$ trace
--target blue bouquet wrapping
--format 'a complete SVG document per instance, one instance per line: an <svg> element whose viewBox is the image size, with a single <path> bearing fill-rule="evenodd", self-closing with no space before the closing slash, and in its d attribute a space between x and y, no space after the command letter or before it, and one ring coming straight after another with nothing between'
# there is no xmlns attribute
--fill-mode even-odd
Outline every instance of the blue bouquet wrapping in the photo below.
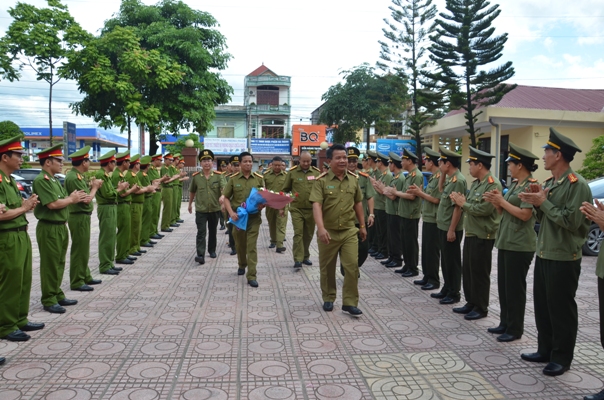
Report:
<svg viewBox="0 0 604 400"><path fill-rule="evenodd" d="M268 201L261 195L257 188L252 188L247 200L238 207L237 206L237 211L238 221L233 221L230 217L228 222L232 224L237 228L241 230L246 230L247 226L248 218L249 214L255 214L259 212L259 206L264 204Z"/></svg>

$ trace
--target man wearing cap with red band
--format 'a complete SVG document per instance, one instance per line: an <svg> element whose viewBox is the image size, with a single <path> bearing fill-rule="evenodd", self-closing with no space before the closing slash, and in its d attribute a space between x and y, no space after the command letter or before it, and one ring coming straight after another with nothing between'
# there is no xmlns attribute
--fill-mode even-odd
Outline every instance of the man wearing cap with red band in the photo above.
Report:
<svg viewBox="0 0 604 400"><path fill-rule="evenodd" d="M31 337L25 332L42 329L45 324L29 322L28 318L32 277L32 248L30 238L27 232L28 222L26 218L26 213L34 208L37 202L37 195L32 195L28 200L23 200L17 187L10 174L19 169L23 161L22 156L24 151L21 145L21 136L0 141L0 203L2 207L0 214L0 246L3 250L0 259L0 305L0 338L12 341L26 341ZM0 362L5 358L0 357Z"/></svg>
<svg viewBox="0 0 604 400"><path fill-rule="evenodd" d="M77 300L66 299L61 287L65 266L66 254L69 240L68 235L68 230L66 225L69 214L68 206L85 201L87 192L75 190L69 195L54 176L62 171L63 161L62 145L56 145L37 153L42 170L33 182L33 192L37 194L40 202L34 209L34 215L39 221L36 228L36 234L40 255L40 270L42 297L41 301L45 310L51 313L66 313L64 306L77 305Z"/></svg>
<svg viewBox="0 0 604 400"><path fill-rule="evenodd" d="M117 205L117 226L116 249L116 263L121 264L133 264L135 257L130 256L131 220L131 211L132 193L138 192L138 184L128 182L126 175L130 165L130 150L116 154L116 162L117 166L112 173L112 180L113 186L117 188L120 182L127 182L128 186L122 190L118 190Z"/></svg>
<svg viewBox="0 0 604 400"><path fill-rule="evenodd" d="M164 235L159 234L159 221L161 209L162 194L161 186L158 186L153 194L151 199L152 203L151 214L151 226L150 239L160 239L164 237ZM152 182L164 183L169 177L161 177L160 172L162 161L162 154L157 154L152 156L151 157L151 164L148 169L149 180Z"/></svg>

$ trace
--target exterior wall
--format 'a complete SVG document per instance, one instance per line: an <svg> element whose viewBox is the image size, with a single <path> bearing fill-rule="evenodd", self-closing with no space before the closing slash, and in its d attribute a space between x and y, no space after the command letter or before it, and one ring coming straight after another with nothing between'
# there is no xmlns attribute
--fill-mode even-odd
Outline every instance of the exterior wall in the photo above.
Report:
<svg viewBox="0 0 604 400"><path fill-rule="evenodd" d="M217 127L225 126L234 128L234 138L243 138L247 137L247 124L245 115L229 116L231 115L221 115L217 113L215 120L213 122L213 126L211 130L206 133L205 137L218 137L217 132Z"/></svg>

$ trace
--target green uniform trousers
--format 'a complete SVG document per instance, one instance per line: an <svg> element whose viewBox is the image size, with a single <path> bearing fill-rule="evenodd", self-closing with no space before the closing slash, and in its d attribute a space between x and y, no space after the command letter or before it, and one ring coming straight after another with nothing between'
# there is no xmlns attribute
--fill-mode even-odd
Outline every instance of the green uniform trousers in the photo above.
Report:
<svg viewBox="0 0 604 400"><path fill-rule="evenodd" d="M131 230L129 246L129 254L132 254L140 249L141 234L142 228L143 213L144 203L135 203L133 202L130 207L130 218Z"/></svg>
<svg viewBox="0 0 604 400"><path fill-rule="evenodd" d="M358 287L358 276L359 272L358 265L358 230L356 227L345 230L327 230L331 238L328 245L324 243L319 239L317 239L319 253L320 275L322 298L324 302L335 302L337 296L336 275L336 266L338 255L340 256L340 262L345 272L342 294L342 306L357 306L359 298Z"/></svg>
<svg viewBox="0 0 604 400"><path fill-rule="evenodd" d="M368 226L367 229L367 235L368 249L372 251L377 251L378 245L378 241L376 235L376 228L375 217L374 219L374 223L372 226Z"/></svg>
<svg viewBox="0 0 604 400"><path fill-rule="evenodd" d="M267 221L269 225L270 240L271 244L275 244L277 248L283 247L283 243L286 233L287 213L286 209L283 217L279 217L279 210L267 207L265 208Z"/></svg>
<svg viewBox="0 0 604 400"><path fill-rule="evenodd" d="M315 223L312 209L303 209L290 207L290 213L294 231L293 244L293 252L294 262L301 262L310 258L309 248L315 231Z"/></svg>
<svg viewBox="0 0 604 400"><path fill-rule="evenodd" d="M375 232L377 243L377 252L387 256L389 254L388 249L388 216L385 210L375 210L375 226L376 224Z"/></svg>
<svg viewBox="0 0 604 400"><path fill-rule="evenodd" d="M225 225L225 217L223 212L220 212L219 215L219 222L221 227L224 227Z"/></svg>
<svg viewBox="0 0 604 400"><path fill-rule="evenodd" d="M422 227L422 248L421 253L423 277L426 282L434 285L438 288L440 285L439 269L440 263L440 244L437 225L436 223L427 222L423 222Z"/></svg>
<svg viewBox="0 0 604 400"><path fill-rule="evenodd" d="M208 244L207 249L209 253L215 253L217 244L217 227L221 211L205 213L199 212L195 213L196 219L197 232L196 241L196 248L197 256L205 256L206 246L206 237L209 230L209 234L207 242Z"/></svg>
<svg viewBox="0 0 604 400"><path fill-rule="evenodd" d="M161 207L162 200L162 196L161 192L155 192L152 197L152 213L151 230L150 237L159 233L159 222Z"/></svg>
<svg viewBox="0 0 604 400"><path fill-rule="evenodd" d="M401 227L401 237L402 241L401 245L402 255L404 262L404 267L405 271L418 272L419 256L418 231L419 219L411 219L400 217Z"/></svg>
<svg viewBox="0 0 604 400"><path fill-rule="evenodd" d="M114 264L116 245L117 213L117 206L113 204L109 204L105 205L97 205L97 215L99 222L98 254L99 258L99 270L101 273L113 268Z"/></svg>
<svg viewBox="0 0 604 400"><path fill-rule="evenodd" d="M174 186L173 189L173 197L174 195L173 204L173 209L171 217L171 222L172 224L176 223L179 218L180 220L180 211L182 200L182 187L180 186Z"/></svg>
<svg viewBox="0 0 604 400"><path fill-rule="evenodd" d="M0 285L0 338L5 336L24 326L28 323L28 318L32 280L32 248L30 238L27 231L0 231Z"/></svg>
<svg viewBox="0 0 604 400"><path fill-rule="evenodd" d="M233 230L236 229L233 224L228 223L227 225L228 239L229 247L232 249L236 249L235 244L235 242L233 234ZM226 219L228 222L228 217Z"/></svg>
<svg viewBox="0 0 604 400"><path fill-rule="evenodd" d="M402 242L401 233L402 229L401 227L402 221L401 223L402 218L397 215L387 214L388 222L389 256L392 260L397 262L401 261L402 253Z"/></svg>
<svg viewBox="0 0 604 400"><path fill-rule="evenodd" d="M441 266L444 283L443 287L441 291L449 297L459 299L460 295L462 271L461 252L461 243L463 236L463 230L455 231L455 240L452 242L447 241L447 231L442 230L437 228L438 230L441 253Z"/></svg>
<svg viewBox="0 0 604 400"><path fill-rule="evenodd" d="M170 186L169 188L164 187L161 192L162 200L163 204L161 222L161 230L169 229L172 222L173 203L174 197L173 190Z"/></svg>
<svg viewBox="0 0 604 400"><path fill-rule="evenodd" d="M130 217L131 209L131 205L127 203L119 203L117 206L117 226L116 249L116 260L121 260L125 259L129 256L130 252L131 228L131 222Z"/></svg>
<svg viewBox="0 0 604 400"><path fill-rule="evenodd" d="M142 222L141 233L140 238L139 245L147 244L150 240L150 236L154 233L152 232L153 228L153 195L146 195L143 203Z"/></svg>
<svg viewBox="0 0 604 400"><path fill-rule="evenodd" d="M537 257L535 263L533 296L534 300L535 317L538 334L538 353L550 357L550 361L568 367L572 362L578 327L578 313L575 297L581 270L581 259L570 261L557 261L544 259Z"/></svg>
<svg viewBox="0 0 604 400"><path fill-rule="evenodd" d="M515 336L522 336L524 332L524 320L526 301L526 278L535 252L525 252L513 251L498 249L498 273L497 277L500 308L500 326L506 327L506 333Z"/></svg>
<svg viewBox="0 0 604 400"><path fill-rule="evenodd" d="M480 313L487 313L488 309L490 292L490 278L492 259L492 251L494 243L494 239L483 239L466 235L463 248L463 259L462 270L464 295L467 305L471 307L473 311Z"/></svg>
<svg viewBox="0 0 604 400"><path fill-rule="evenodd" d="M257 279L257 269L256 271L258 257L257 250L257 242L261 221L260 213L254 214L248 216L247 230L240 230L235 227L232 228L232 232L235 242L235 246L237 254L239 269L247 269L246 277L248 281Z"/></svg>
<svg viewBox="0 0 604 400"><path fill-rule="evenodd" d="M81 287L93 279L88 265L90 254L91 222L91 215L84 212L77 213L71 212L68 218L68 223L71 239L70 262L70 288L73 289Z"/></svg>
<svg viewBox="0 0 604 400"><path fill-rule="evenodd" d="M66 298L61 288L61 285L64 273L66 259L66 255L69 242L69 235L67 226L63 224L60 225L39 220L36 229L36 236L38 244L40 256L40 274L42 295L41 300L43 306L51 306Z"/></svg>
<svg viewBox="0 0 604 400"><path fill-rule="evenodd" d="M600 339L602 347L604 348L604 279L598 277L597 280L598 293L599 303L599 312L600 332Z"/></svg>

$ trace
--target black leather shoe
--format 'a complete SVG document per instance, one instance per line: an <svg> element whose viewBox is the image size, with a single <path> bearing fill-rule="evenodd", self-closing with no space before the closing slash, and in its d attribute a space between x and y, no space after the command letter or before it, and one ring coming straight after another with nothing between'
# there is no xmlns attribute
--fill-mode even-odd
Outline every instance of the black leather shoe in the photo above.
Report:
<svg viewBox="0 0 604 400"><path fill-rule="evenodd" d="M116 260L116 263L119 264L133 264L135 263L131 260L127 258L126 259L118 260Z"/></svg>
<svg viewBox="0 0 604 400"><path fill-rule="evenodd" d="M230 253L230 255L236 255L237 253L235 249L232 249Z"/></svg>
<svg viewBox="0 0 604 400"><path fill-rule="evenodd" d="M120 272L124 269L121 267L113 266L112 269L114 269L116 271Z"/></svg>
<svg viewBox="0 0 604 400"><path fill-rule="evenodd" d="M178 227L181 225L177 223L172 223L174 224L170 224L170 227Z"/></svg>
<svg viewBox="0 0 604 400"><path fill-rule="evenodd" d="M512 335L510 334L504 333L497 337L496 340L500 342L511 342L517 340L521 338L521 336Z"/></svg>
<svg viewBox="0 0 604 400"><path fill-rule="evenodd" d="M4 364L6 360L5 357L0 357L0 365L3 365Z"/></svg>
<svg viewBox="0 0 604 400"><path fill-rule="evenodd" d="M216 258L217 256L215 252L209 252L210 259L211 258Z"/></svg>
<svg viewBox="0 0 604 400"><path fill-rule="evenodd" d="M199 262L198 263L203 265L204 263L205 265L205 261L204 256L196 256L195 258L195 262Z"/></svg>
<svg viewBox="0 0 604 400"><path fill-rule="evenodd" d="M544 356L536 352L534 353L523 353L521 354L521 358L526 361L533 362L537 362L541 363L545 362L549 362L549 357Z"/></svg>
<svg viewBox="0 0 604 400"><path fill-rule="evenodd" d="M593 395L584 396L583 400L604 400L604 390L603 390L598 393Z"/></svg>
<svg viewBox="0 0 604 400"><path fill-rule="evenodd" d="M462 314L466 314L470 313L473 309L473 306L468 304L465 305L461 307L456 307L451 310L455 313Z"/></svg>
<svg viewBox="0 0 604 400"><path fill-rule="evenodd" d="M173 229L169 228L165 228L167 229L161 229L161 232L173 232Z"/></svg>
<svg viewBox="0 0 604 400"><path fill-rule="evenodd" d="M472 311L464 316L464 319L469 320L476 320L484 318L487 316L487 313L478 312L476 311Z"/></svg>
<svg viewBox="0 0 604 400"><path fill-rule="evenodd" d="M376 255L378 253L375 251L368 251L368 255L372 257Z"/></svg>
<svg viewBox="0 0 604 400"><path fill-rule="evenodd" d="M362 311L356 307L352 306L342 306L342 312L346 314L348 314L354 317L359 317L362 315Z"/></svg>
<svg viewBox="0 0 604 400"><path fill-rule="evenodd" d="M223 225L221 225L219 229L219 230L223 230L227 228Z"/></svg>
<svg viewBox="0 0 604 400"><path fill-rule="evenodd" d="M384 265L389 264L392 260L393 262L393 259L389 257L390 258L385 259L384 261L380 261L381 264Z"/></svg>
<svg viewBox="0 0 604 400"><path fill-rule="evenodd" d="M138 255L144 254L148 251L140 249L136 252L138 253L142 253L140 254ZM132 254L136 256L138 254Z"/></svg>
<svg viewBox="0 0 604 400"><path fill-rule="evenodd" d="M508 327L500 325L496 327L487 328L487 332L495 334L504 334L507 328Z"/></svg>
<svg viewBox="0 0 604 400"><path fill-rule="evenodd" d="M333 309L333 302L324 302L323 306L323 310L327 312L331 312Z"/></svg>
<svg viewBox="0 0 604 400"><path fill-rule="evenodd" d="M385 264L385 267L390 268L401 267L402 265L402 261L396 261L394 260L387 264Z"/></svg>
<svg viewBox="0 0 604 400"><path fill-rule="evenodd" d="M20 330L25 332L41 330L42 329L46 326L45 325L44 323L40 323L28 322L25 326L21 327Z"/></svg>
<svg viewBox="0 0 604 400"><path fill-rule="evenodd" d="M435 285L431 283L428 283L422 286L421 287L422 290L432 290L439 289L440 286Z"/></svg>
<svg viewBox="0 0 604 400"><path fill-rule="evenodd" d="M570 369L570 366L563 366L559 364L552 362L551 362L547 364L547 365L543 370L543 374L550 376L558 376L563 374Z"/></svg>
<svg viewBox="0 0 604 400"><path fill-rule="evenodd" d="M308 259L306 259L302 261L303 264L308 266L312 266L312 262Z"/></svg>
<svg viewBox="0 0 604 400"><path fill-rule="evenodd" d="M277 253L284 253L286 249L285 247L278 247L276 250Z"/></svg>
<svg viewBox="0 0 604 400"><path fill-rule="evenodd" d="M298 269L301 268L302 268L302 263L300 262L295 262L294 264L294 268Z"/></svg>
<svg viewBox="0 0 604 400"><path fill-rule="evenodd" d="M65 299L59 300L58 303L60 306L70 306L75 305L79 302L77 300L71 299Z"/></svg>
<svg viewBox="0 0 604 400"><path fill-rule="evenodd" d="M95 289L92 287L87 285L83 285L77 288L73 288L70 290L86 292L92 291Z"/></svg>
<svg viewBox="0 0 604 400"><path fill-rule="evenodd" d="M150 240L149 240L148 244L154 245L158 243L157 242Z"/></svg>
<svg viewBox="0 0 604 400"><path fill-rule="evenodd" d="M184 220L180 219L179 219L175 222L180 223L184 223Z"/></svg>
<svg viewBox="0 0 604 400"><path fill-rule="evenodd" d="M424 278L419 280L415 280L412 282L416 285L420 285L423 286L427 284L428 283L426 279Z"/></svg>
<svg viewBox="0 0 604 400"><path fill-rule="evenodd" d="M137 257L132 256L128 255L130 256L127 256L127 259L131 261L136 261L137 259Z"/></svg>
<svg viewBox="0 0 604 400"><path fill-rule="evenodd" d="M441 291L441 292L436 293L432 293L429 295L433 298L440 299L444 299L446 296L446 294Z"/></svg>
<svg viewBox="0 0 604 400"><path fill-rule="evenodd" d="M440 304L454 304L459 302L461 298L457 297L451 297L447 296L439 301Z"/></svg>
<svg viewBox="0 0 604 400"><path fill-rule="evenodd" d="M142 244L141 247L151 248L155 246L154 245L148 242L149 243Z"/></svg>
<svg viewBox="0 0 604 400"><path fill-rule="evenodd" d="M383 260L387 258L387 256L381 253L377 253L374 257L374 259L379 260Z"/></svg>
<svg viewBox="0 0 604 400"><path fill-rule="evenodd" d="M408 270L404 267L396 270L393 271L396 273L403 274L407 272ZM386 266L388 266L387 264Z"/></svg>
<svg viewBox="0 0 604 400"><path fill-rule="evenodd" d="M257 281L255 280L248 280L248 285L250 285L252 287L257 288L259 286Z"/></svg>
<svg viewBox="0 0 604 400"><path fill-rule="evenodd" d="M149 238L159 240L163 238L164 236L165 235L156 234L154 235L153 235Z"/></svg>
<svg viewBox="0 0 604 400"><path fill-rule="evenodd" d="M229 234L228 230L223 233L226 235L228 235Z"/></svg>
<svg viewBox="0 0 604 400"><path fill-rule="evenodd" d="M58 304L55 304L51 306L44 306L43 309L48 312L53 313L61 314L66 312L66 309Z"/></svg>
<svg viewBox="0 0 604 400"><path fill-rule="evenodd" d="M417 271L408 270L408 271L403 273L402 276L405 277L411 277L418 276L419 274L419 272Z"/></svg>
<svg viewBox="0 0 604 400"><path fill-rule="evenodd" d="M237 273L239 276L244 275L246 270L245 269L241 269L239 268L237 272Z"/></svg>
<svg viewBox="0 0 604 400"><path fill-rule="evenodd" d="M137 251L130 254L130 256L132 256L137 257L142 255L144 253L141 251Z"/></svg>
<svg viewBox="0 0 604 400"><path fill-rule="evenodd" d="M276 248L276 244L272 243L269 245L269 248L273 249L271 248Z"/></svg>
<svg viewBox="0 0 604 400"><path fill-rule="evenodd" d="M26 341L30 339L30 336L24 332L18 329L14 331L3 337L1 338L3 339L11 341Z"/></svg>
<svg viewBox="0 0 604 400"><path fill-rule="evenodd" d="M85 283L88 285L97 285L102 283L102 280L97 279L93 279L90 281Z"/></svg>
<svg viewBox="0 0 604 400"><path fill-rule="evenodd" d="M116 270L112 268L106 271L101 272L101 274L108 275L119 275L119 271Z"/></svg>

